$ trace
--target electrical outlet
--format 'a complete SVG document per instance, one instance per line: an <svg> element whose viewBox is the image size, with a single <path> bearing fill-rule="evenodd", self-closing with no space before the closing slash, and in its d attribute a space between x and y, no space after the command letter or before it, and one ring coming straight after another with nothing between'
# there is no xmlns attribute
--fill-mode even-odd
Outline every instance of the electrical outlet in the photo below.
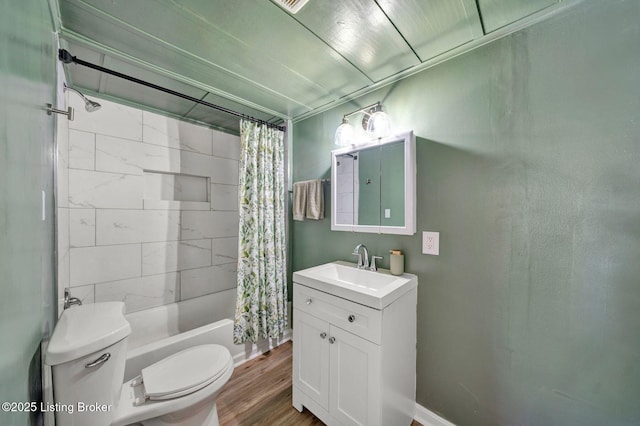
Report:
<svg viewBox="0 0 640 426"><path fill-rule="evenodd" d="M384 212L384 217L386 218L390 218L391 216L391 209L385 209Z"/></svg>
<svg viewBox="0 0 640 426"><path fill-rule="evenodd" d="M423 245L422 250L423 254L439 255L439 232L433 232L423 231Z"/></svg>

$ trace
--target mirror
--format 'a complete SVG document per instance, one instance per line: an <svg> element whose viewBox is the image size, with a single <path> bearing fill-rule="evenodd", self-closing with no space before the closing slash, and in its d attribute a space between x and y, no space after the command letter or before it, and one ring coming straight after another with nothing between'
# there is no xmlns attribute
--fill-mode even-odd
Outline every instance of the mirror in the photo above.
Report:
<svg viewBox="0 0 640 426"><path fill-rule="evenodd" d="M362 145L338 149L332 152L332 230L343 231L412 235L416 232L415 205L416 193L415 182L416 170L414 133L410 131Z"/></svg>

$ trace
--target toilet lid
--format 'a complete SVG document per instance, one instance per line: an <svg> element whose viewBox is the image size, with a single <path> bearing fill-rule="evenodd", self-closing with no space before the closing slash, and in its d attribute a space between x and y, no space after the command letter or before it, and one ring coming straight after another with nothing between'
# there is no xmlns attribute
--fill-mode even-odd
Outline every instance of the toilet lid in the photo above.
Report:
<svg viewBox="0 0 640 426"><path fill-rule="evenodd" d="M231 356L228 350L223 346L214 344L207 344L194 347L181 351L143 369L141 374L146 396L152 400L171 399L194 392L206 386L224 374L231 362Z"/></svg>

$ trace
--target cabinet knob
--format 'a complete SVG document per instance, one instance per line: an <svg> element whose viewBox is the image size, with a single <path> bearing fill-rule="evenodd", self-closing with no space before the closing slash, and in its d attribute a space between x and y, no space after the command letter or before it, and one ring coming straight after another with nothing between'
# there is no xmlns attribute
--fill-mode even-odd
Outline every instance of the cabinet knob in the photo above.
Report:
<svg viewBox="0 0 640 426"><path fill-rule="evenodd" d="M348 321L350 322L354 322L355 320L355 315L352 314L348 316Z"/></svg>
<svg viewBox="0 0 640 426"><path fill-rule="evenodd" d="M325 339L327 335L327 333L326 332L322 332L321 334L320 332L320 337L323 339Z"/></svg>
<svg viewBox="0 0 640 426"><path fill-rule="evenodd" d="M310 298L309 297L306 301L306 304L309 305L312 303L312 299Z"/></svg>
<svg viewBox="0 0 640 426"><path fill-rule="evenodd" d="M329 339L329 343L332 344L334 343L336 339L334 338L336 337L330 337Z"/></svg>

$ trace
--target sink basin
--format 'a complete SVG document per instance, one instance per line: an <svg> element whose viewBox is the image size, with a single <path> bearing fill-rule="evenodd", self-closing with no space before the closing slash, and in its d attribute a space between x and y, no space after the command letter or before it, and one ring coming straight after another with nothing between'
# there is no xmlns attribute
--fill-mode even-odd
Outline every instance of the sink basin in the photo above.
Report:
<svg viewBox="0 0 640 426"><path fill-rule="evenodd" d="M357 269L355 264L341 261L337 261L294 272L293 277L294 283L300 284L377 309L382 309L402 295L417 286L417 277L412 274L405 274L398 276L391 275L388 270L380 269L376 272L367 270Z"/></svg>

